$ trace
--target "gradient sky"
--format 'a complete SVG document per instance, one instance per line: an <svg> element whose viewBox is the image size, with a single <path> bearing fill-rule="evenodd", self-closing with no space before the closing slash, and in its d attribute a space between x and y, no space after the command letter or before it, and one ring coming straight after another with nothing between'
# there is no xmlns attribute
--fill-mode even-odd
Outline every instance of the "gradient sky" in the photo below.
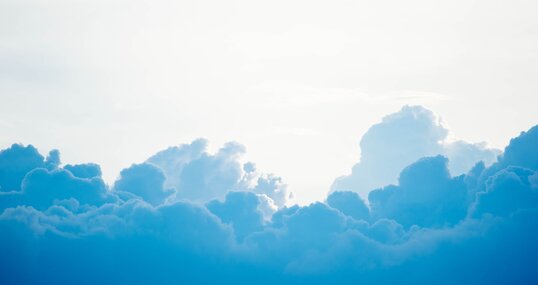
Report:
<svg viewBox="0 0 538 285"><path fill-rule="evenodd" d="M322 199L336 177L349 172L360 156L359 141L363 134L386 114L396 111L406 104L421 104L439 114L453 137L474 142L485 140L493 147L504 148L509 140L538 122L538 80L538 22L536 1L274 1L264 3L248 1L162 1L2 0L0 6L0 147L5 148L14 142L33 143L44 153L53 148L61 148L63 161L70 163L93 161L102 165L105 180L112 184L122 169L134 162L141 162L157 151L172 145L188 143L199 137L208 138L214 151L227 141L237 141L247 147L246 159L256 162L258 168L282 176L300 203Z"/></svg>

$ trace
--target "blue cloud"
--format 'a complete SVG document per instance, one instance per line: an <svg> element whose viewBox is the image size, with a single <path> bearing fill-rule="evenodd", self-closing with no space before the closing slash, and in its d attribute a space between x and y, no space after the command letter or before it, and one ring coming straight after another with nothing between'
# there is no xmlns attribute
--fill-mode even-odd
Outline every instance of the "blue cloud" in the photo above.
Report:
<svg viewBox="0 0 538 285"><path fill-rule="evenodd" d="M369 220L370 213L369 209L365 203L360 197L357 193L348 191L341 191L331 193L327 198L327 204L332 207L338 210L344 214L352 217L358 220Z"/></svg>
<svg viewBox="0 0 538 285"><path fill-rule="evenodd" d="M103 180L99 178L83 179L75 177L68 171L61 169L51 171L41 168L37 168L28 173L22 183L22 192L25 201L24 204L39 209L46 209L59 201L72 199L76 199L81 205L90 206L100 206L108 202L112 202L116 199L108 193L108 189Z"/></svg>
<svg viewBox="0 0 538 285"><path fill-rule="evenodd" d="M140 202L133 202L120 205L109 205L80 214L60 214L56 211L39 212L32 208L21 207L7 210L0 217L0 229L9 234L0 236L0 249L3 254L10 252L9 259L2 258L1 267L2 281L20 284L65 284L70 283L93 284L97 282L105 284L125 283L132 284L146 284L150 282L169 284L180 282L193 283L206 283L217 282L222 276L204 274L205 268L218 268L219 260L233 244L231 232L204 208L188 203L177 203L156 208ZM20 223L26 224L29 228L21 227ZM35 255L34 250L39 250L39 254ZM20 240L17 236L26 237ZM35 261L28 263L29 258Z"/></svg>
<svg viewBox="0 0 538 285"><path fill-rule="evenodd" d="M22 180L27 173L35 168L45 167L44 157L38 152L36 148L31 145L25 146L18 144L13 144L11 147L0 152L0 191L8 192L9 191L19 191L20 189Z"/></svg>
<svg viewBox="0 0 538 285"><path fill-rule="evenodd" d="M292 197L285 184L280 177L271 174L261 173L257 171L254 163L249 162L243 163L240 159L246 151L244 146L234 142L225 144L217 153L212 154L207 151L207 141L203 139L198 139L189 144L169 148L159 152L146 161L162 169L165 175L165 186L177 190L176 199L187 199L194 202L203 203L216 199L222 200L229 191L250 191L265 195L271 199L275 205L281 207L287 204Z"/></svg>
<svg viewBox="0 0 538 285"><path fill-rule="evenodd" d="M466 202L467 194L463 176L452 178L447 167L448 160L442 156L436 156L421 159L407 167L401 173L399 179L399 185L392 185L370 192L369 199L372 209L372 215L376 218L388 218L393 219L405 226L410 226L414 225L431 227L436 226L454 225L466 216L467 207Z"/></svg>
<svg viewBox="0 0 538 285"><path fill-rule="evenodd" d="M96 164L92 163L87 163L83 164L79 164L73 165L68 164L63 167L66 171L67 170L73 174L73 176L80 178L86 178L101 177L102 174L100 166Z"/></svg>
<svg viewBox="0 0 538 285"><path fill-rule="evenodd" d="M223 198L227 192L233 190L234 186L239 182L242 176L242 166L237 160L245 151L244 147L238 144L232 143L228 143L218 151L215 155L211 155L204 153L197 159L191 161L185 165L181 173L179 174L180 180L178 187L178 196L184 198L194 201L199 201L204 202L216 198Z"/></svg>
<svg viewBox="0 0 538 285"><path fill-rule="evenodd" d="M365 199L370 190L396 183L400 172L408 165L423 157L429 156L442 155L449 158L448 166L451 173L457 175L467 173L478 161L483 161L488 165L493 163L500 152L494 149L489 149L483 144L474 144L463 141L449 142L448 137L449 132L441 123L434 113L420 106L404 106L401 110L383 118L381 122L371 127L362 138L360 143L361 153L361 160L353 166L351 174L337 178L332 185L332 191L356 191Z"/></svg>
<svg viewBox="0 0 538 285"><path fill-rule="evenodd" d="M45 159L33 146L14 145L0 153L0 284L349 284L538 284L538 168L538 126L513 139L496 162L474 162L495 152L466 143L452 145L456 152L470 159L461 163L470 170L463 174L453 174L446 146L438 143L448 132L433 120L432 113L420 107L408 107L372 129L362 142L365 152L353 177L344 178L353 185L369 171L391 169L373 178L374 184L384 182L389 173L401 167L393 181L370 192L367 203L354 191L332 191L325 201L303 206L289 204L291 195L280 177L258 171L253 163L243 163L240 158L246 149L239 144L229 143L213 154L206 152L207 141L202 140L161 151L146 161L123 169L111 188L102 180L100 167L93 163L62 166L59 151L51 151ZM392 148L395 143L376 144L379 138L396 134L402 137L403 148ZM407 158L395 162L398 152Z"/></svg>
<svg viewBox="0 0 538 285"><path fill-rule="evenodd" d="M536 143L538 139L538 126L535 126L526 132L522 132L518 137L512 139L507 147L504 152L500 160L500 164L507 166L511 165L515 166L519 166L527 168L534 170L538 170L538 148L536 147Z"/></svg>
<svg viewBox="0 0 538 285"><path fill-rule="evenodd" d="M134 164L130 167L121 171L119 179L114 183L114 191L120 191L127 192L132 194L155 206L163 204L169 196L170 196L176 192L172 189L165 189L164 185L165 179L165 175L161 169L149 163L144 163L140 164Z"/></svg>
<svg viewBox="0 0 538 285"><path fill-rule="evenodd" d="M535 171L519 167L510 166L498 172L494 175L488 178L486 182L485 190L477 193L475 202L472 208L472 213L475 217L486 214L498 216L506 216L511 214L516 211L526 209L531 209L538 205L538 185L532 184L532 179L538 175Z"/></svg>
<svg viewBox="0 0 538 285"><path fill-rule="evenodd" d="M223 223L229 224L233 227L235 235L240 241L248 235L255 232L263 230L264 219L263 214L258 208L260 203L258 198L254 193L246 192L231 192L227 194L224 203L217 200L209 202L206 206L208 210L220 218Z"/></svg>

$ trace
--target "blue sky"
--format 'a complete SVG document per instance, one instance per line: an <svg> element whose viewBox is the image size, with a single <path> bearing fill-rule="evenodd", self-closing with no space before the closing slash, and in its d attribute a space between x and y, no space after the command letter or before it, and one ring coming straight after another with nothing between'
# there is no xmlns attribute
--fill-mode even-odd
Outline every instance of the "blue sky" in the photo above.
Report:
<svg viewBox="0 0 538 285"><path fill-rule="evenodd" d="M538 164L537 94L538 54L538 4L532 1L272 1L267 3L244 1L2 0L0 10L0 283L5 284L512 284L537 283Z"/></svg>

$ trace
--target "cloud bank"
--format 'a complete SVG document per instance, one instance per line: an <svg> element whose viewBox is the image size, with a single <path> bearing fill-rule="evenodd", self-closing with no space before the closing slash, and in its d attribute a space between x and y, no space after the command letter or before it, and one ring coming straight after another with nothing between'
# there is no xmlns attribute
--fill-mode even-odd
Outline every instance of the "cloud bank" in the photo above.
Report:
<svg viewBox="0 0 538 285"><path fill-rule="evenodd" d="M512 139L502 153L464 142L446 144L447 133L431 112L421 107L406 107L371 128L361 141L362 157L350 176L338 179L336 184L345 182L351 191L332 191L325 200L305 206L292 205L291 195L280 177L258 171L252 162L242 162L244 147L236 143L228 143L215 153L208 153L204 139L169 148L123 170L113 185L107 185L101 177L100 167L95 164L62 165L58 151L51 151L45 159L34 146L15 144L0 153L0 284L372 284L537 284L538 264L538 125ZM495 161L490 156L499 153ZM360 196L369 193L366 200Z"/></svg>

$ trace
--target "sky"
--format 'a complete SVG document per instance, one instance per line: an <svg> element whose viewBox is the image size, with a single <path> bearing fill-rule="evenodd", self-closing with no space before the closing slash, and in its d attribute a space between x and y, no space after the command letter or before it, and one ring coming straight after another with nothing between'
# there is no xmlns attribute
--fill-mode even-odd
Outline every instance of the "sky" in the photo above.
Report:
<svg viewBox="0 0 538 285"><path fill-rule="evenodd" d="M0 284L397 284L538 284L538 86L538 1L282 1L0 0Z"/></svg>
<svg viewBox="0 0 538 285"><path fill-rule="evenodd" d="M66 162L79 163L91 161L101 165L106 183L113 184L122 168L143 161L156 151L202 138L208 139L213 152L228 141L237 141L247 148L245 159L256 162L257 167L281 176L292 189L298 202L306 203L322 199L336 177L349 172L360 156L359 142L370 126L407 104L425 106L441 116L452 137L473 142L483 141L501 150L510 139L536 122L538 57L537 4L533 1L327 1L273 1L265 3L249 1L70 1L2 0L0 6L0 144L4 148L15 142L33 144L44 152L58 148Z"/></svg>

